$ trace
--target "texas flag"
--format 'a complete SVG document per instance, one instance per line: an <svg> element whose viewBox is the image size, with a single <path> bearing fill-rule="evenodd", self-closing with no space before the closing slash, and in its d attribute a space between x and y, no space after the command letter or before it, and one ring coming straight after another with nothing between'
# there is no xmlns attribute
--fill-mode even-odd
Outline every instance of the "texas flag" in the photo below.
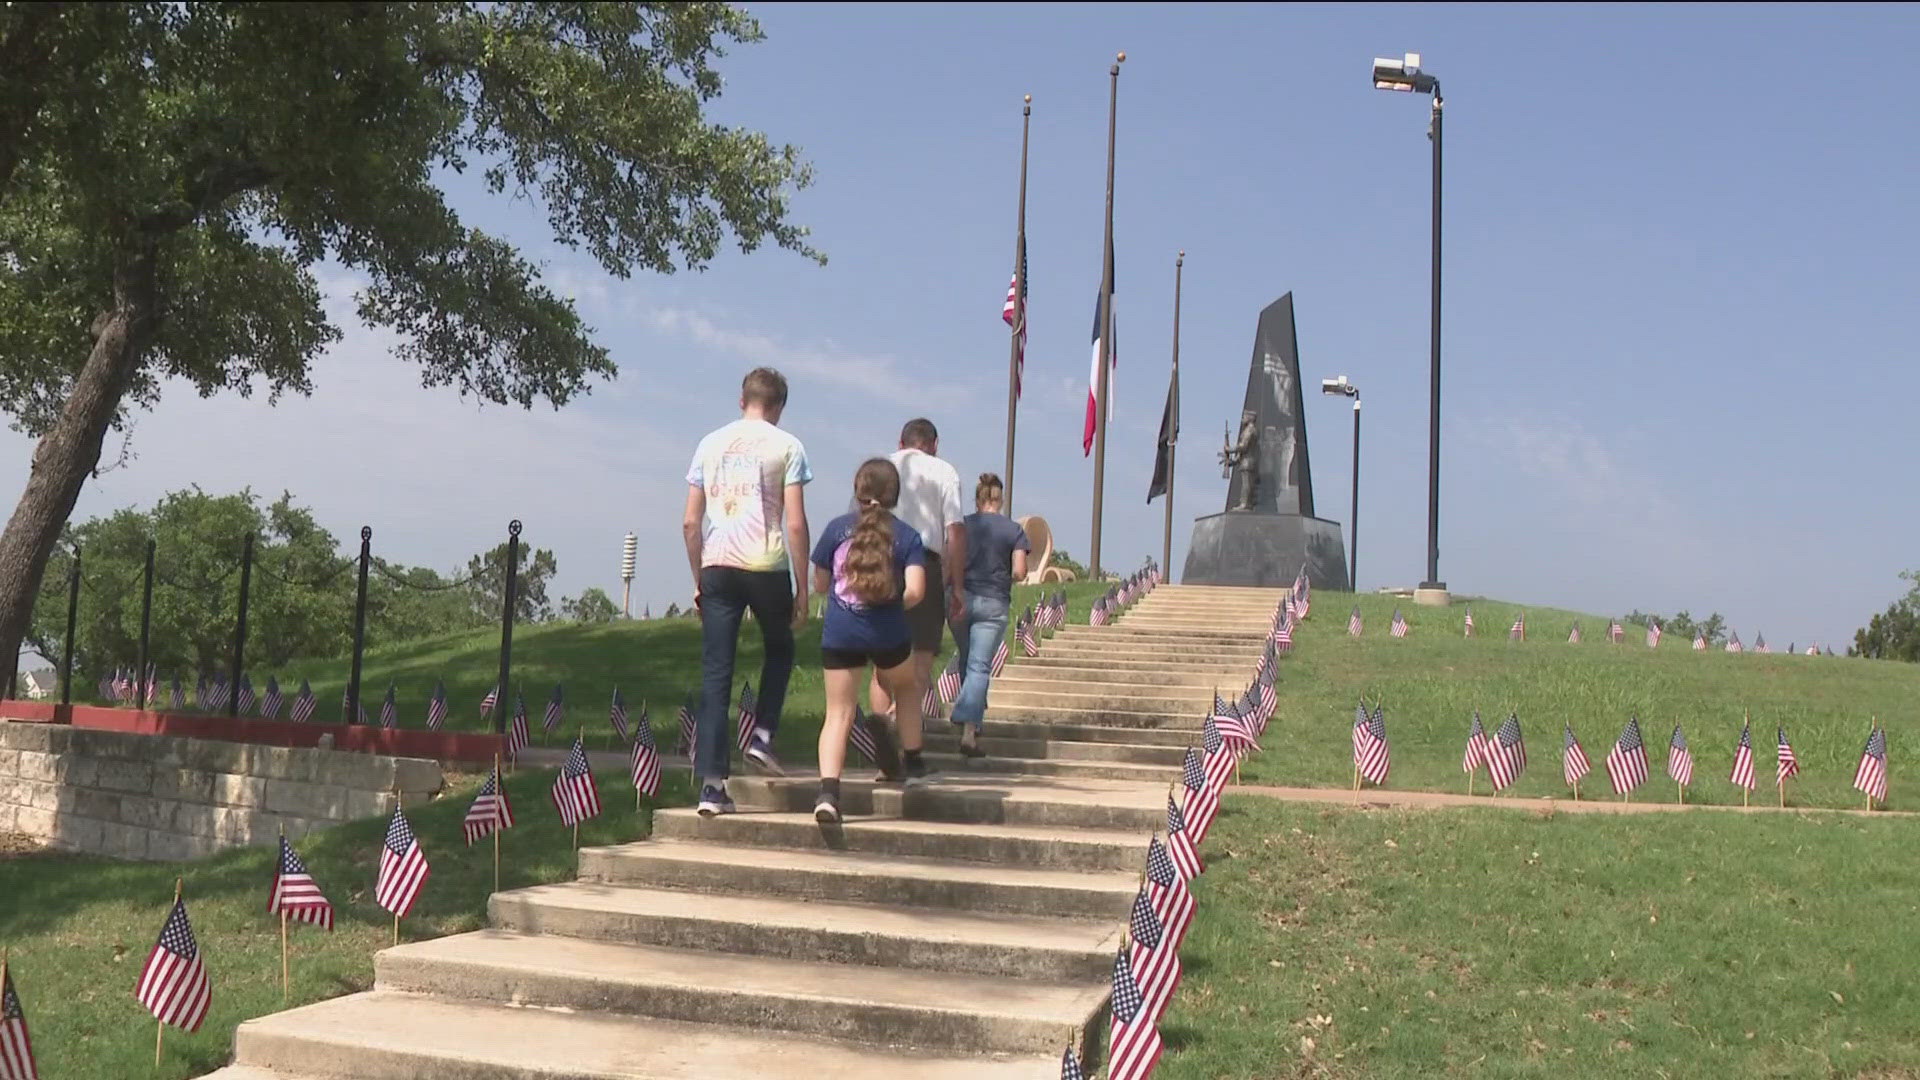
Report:
<svg viewBox="0 0 1920 1080"><path fill-rule="evenodd" d="M1083 456L1092 454L1097 427L1100 421L1098 409L1098 387L1104 318L1101 298L1097 293L1092 332L1089 387L1083 427ZM1117 364L1117 348L1109 349L1107 399L1109 417L1112 409L1114 391L1112 373Z"/></svg>

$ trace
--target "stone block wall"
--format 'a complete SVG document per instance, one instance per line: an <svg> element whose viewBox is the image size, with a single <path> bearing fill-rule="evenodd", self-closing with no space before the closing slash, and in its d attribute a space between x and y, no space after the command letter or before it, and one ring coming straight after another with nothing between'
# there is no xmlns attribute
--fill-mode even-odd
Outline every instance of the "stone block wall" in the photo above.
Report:
<svg viewBox="0 0 1920 1080"><path fill-rule="evenodd" d="M274 843L282 828L291 838L351 819L390 812L395 788L410 805L424 801L442 787L442 770L436 761L317 749L281 747L0 721L0 832L22 833L63 849L131 859L177 861L198 858L229 847Z"/></svg>

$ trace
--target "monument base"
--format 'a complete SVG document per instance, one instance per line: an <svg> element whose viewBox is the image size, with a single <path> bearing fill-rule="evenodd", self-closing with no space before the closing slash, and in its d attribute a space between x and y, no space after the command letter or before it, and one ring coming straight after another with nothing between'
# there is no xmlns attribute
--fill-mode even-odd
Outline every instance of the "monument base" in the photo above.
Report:
<svg viewBox="0 0 1920 1080"><path fill-rule="evenodd" d="M1450 595L1443 582L1433 584L1425 584L1415 589L1413 596L1414 603L1419 606L1433 606L1444 607L1450 605Z"/></svg>
<svg viewBox="0 0 1920 1080"><path fill-rule="evenodd" d="M1182 576L1182 584L1276 587L1290 586L1304 563L1312 587L1344 592L1351 589L1340 523L1312 517L1254 511L1230 511L1196 518Z"/></svg>

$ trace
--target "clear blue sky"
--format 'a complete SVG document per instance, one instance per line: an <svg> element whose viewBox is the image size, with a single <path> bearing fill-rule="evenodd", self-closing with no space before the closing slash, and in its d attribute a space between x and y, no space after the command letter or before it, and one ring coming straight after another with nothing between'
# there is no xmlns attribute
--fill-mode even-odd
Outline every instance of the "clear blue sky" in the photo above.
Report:
<svg viewBox="0 0 1920 1080"><path fill-rule="evenodd" d="M374 335L356 331L317 369L315 397L279 406L176 392L136 425L132 463L89 485L78 513L93 515L182 486L295 492L343 540L370 523L383 555L447 569L499 538L510 515L560 558L560 592L598 584L617 597L619 537L631 528L643 544L635 604L660 610L689 591L677 532L686 460L699 434L729 418L740 374L759 362L783 367L795 384L787 423L813 452L815 529L840 508L859 459L891 448L904 418L930 414L962 475L1002 467L1006 335L998 316L1011 262L1021 94L1035 96L1030 218L1032 334L1016 493L1020 511L1044 513L1076 556L1088 548L1091 467L1078 450L1088 337L1099 267L1108 62L1117 48L1130 54L1121 76L1116 231L1120 360L1108 471L1105 561L1126 569L1160 547L1161 507L1143 502L1167 372L1174 253L1188 251L1175 566L1193 517L1222 509L1217 431L1239 406L1257 310L1293 290L1306 380L1347 373L1366 396L1360 584L1414 584L1424 572L1427 374L1428 103L1370 88L1369 58L1418 50L1448 91L1442 575L1456 591L1596 610L1722 611L1747 641L1844 643L1901 589L1896 572L1920 564L1909 478L1920 315L1920 145L1911 111L1920 8L1347 7L794 5L760 8L769 38L722 61L729 87L716 115L802 146L819 179L793 206L831 262L824 270L781 251L723 257L707 274L616 281L546 239L534 208L456 192L472 222L520 241L574 294L623 369L620 379L564 413L480 409L422 388ZM1321 515L1346 519L1348 410L1319 397L1307 403ZM30 446L13 433L0 438L0 484L17 491Z"/></svg>

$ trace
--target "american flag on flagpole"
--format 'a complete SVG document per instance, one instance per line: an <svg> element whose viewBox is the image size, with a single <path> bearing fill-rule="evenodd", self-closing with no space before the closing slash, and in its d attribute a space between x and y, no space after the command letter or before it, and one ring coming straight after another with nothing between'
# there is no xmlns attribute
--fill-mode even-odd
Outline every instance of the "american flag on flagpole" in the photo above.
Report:
<svg viewBox="0 0 1920 1080"><path fill-rule="evenodd" d="M1008 645L1004 637L998 643L992 656L990 674L994 678L998 678L1003 672L1010 658Z"/></svg>
<svg viewBox="0 0 1920 1080"><path fill-rule="evenodd" d="M1739 654L1744 652L1744 648L1738 636L1737 632L1730 631L1728 640L1724 648L1725 653Z"/></svg>
<svg viewBox="0 0 1920 1080"><path fill-rule="evenodd" d="M1680 725L1676 724L1670 739L1666 770L1669 777L1675 780L1683 787L1690 784L1693 767L1691 756Z"/></svg>
<svg viewBox="0 0 1920 1080"><path fill-rule="evenodd" d="M1390 637L1402 638L1407 636L1409 628L1406 620L1400 611L1396 606L1390 624Z"/></svg>
<svg viewBox="0 0 1920 1080"><path fill-rule="evenodd" d="M1783 784L1784 780L1798 774L1799 769L1797 759L1785 734L1783 725L1778 728L1777 736L1776 785Z"/></svg>
<svg viewBox="0 0 1920 1080"><path fill-rule="evenodd" d="M1016 630L1016 635L1022 646L1024 654L1029 658L1038 657L1040 645L1033 614L1030 609L1019 623Z"/></svg>
<svg viewBox="0 0 1920 1080"><path fill-rule="evenodd" d="M401 809L396 805L380 852L375 897L379 906L399 917L404 917L412 907L430 873L430 868L420 846Z"/></svg>
<svg viewBox="0 0 1920 1080"><path fill-rule="evenodd" d="M1756 781L1749 723L1743 725L1729 781L1741 788L1751 791L1756 788Z"/></svg>
<svg viewBox="0 0 1920 1080"><path fill-rule="evenodd" d="M1515 782L1527 763L1527 757L1522 736L1521 727L1516 714L1511 714L1497 730L1489 742L1488 755L1488 768L1490 781L1495 790L1504 790Z"/></svg>
<svg viewBox="0 0 1920 1080"><path fill-rule="evenodd" d="M620 690L616 685L613 691L609 713L610 723L622 741L629 741L628 717L626 705Z"/></svg>
<svg viewBox="0 0 1920 1080"><path fill-rule="evenodd" d="M443 680L437 680L434 690L428 702L426 725L429 730L438 731L442 729L448 714L448 707Z"/></svg>
<svg viewBox="0 0 1920 1080"><path fill-rule="evenodd" d="M170 690L170 704L172 708L178 710L184 708L186 703L184 691L177 673L171 681Z"/></svg>
<svg viewBox="0 0 1920 1080"><path fill-rule="evenodd" d="M697 722L692 693L690 691L684 698L677 715L679 734L678 748L689 757L693 754Z"/></svg>
<svg viewBox="0 0 1920 1080"><path fill-rule="evenodd" d="M1154 909L1170 941L1170 947L1177 950L1194 916L1197 907L1195 899L1165 847L1157 837L1151 837L1146 862L1145 887L1153 899Z"/></svg>
<svg viewBox="0 0 1920 1080"><path fill-rule="evenodd" d="M871 726L874 721L866 715L856 701L853 720L849 734L850 744L870 762L878 766L882 758L878 743Z"/></svg>
<svg viewBox="0 0 1920 1080"><path fill-rule="evenodd" d="M1074 1053L1073 1049L1069 1046L1063 1052L1061 1075L1061 1080L1087 1080L1087 1074L1080 1060Z"/></svg>
<svg viewBox="0 0 1920 1080"><path fill-rule="evenodd" d="M243 673L240 678L238 693L237 711L244 716L254 712L255 693L249 676Z"/></svg>
<svg viewBox="0 0 1920 1080"><path fill-rule="evenodd" d="M739 749L743 751L750 745L758 723L756 698L751 682L747 681L743 684L740 696L737 720L737 741Z"/></svg>
<svg viewBox="0 0 1920 1080"><path fill-rule="evenodd" d="M1165 931L1144 885L1136 894L1129 920L1129 932L1135 977L1141 993L1144 1017L1157 1019L1163 1012L1182 975L1178 951Z"/></svg>
<svg viewBox="0 0 1920 1080"><path fill-rule="evenodd" d="M962 684L963 677L959 664L959 655L955 653L937 680L937 687L939 698L949 704L956 700Z"/></svg>
<svg viewBox="0 0 1920 1080"><path fill-rule="evenodd" d="M564 825L574 826L601 813L597 789L584 747L583 736L577 736L556 779L552 792L552 799Z"/></svg>
<svg viewBox="0 0 1920 1080"><path fill-rule="evenodd" d="M1464 636L1469 638L1474 636L1474 620L1470 605L1465 607L1464 622Z"/></svg>
<svg viewBox="0 0 1920 1080"><path fill-rule="evenodd" d="M1352 735L1354 764L1361 778L1376 785L1385 783L1390 767L1390 753L1384 723L1383 710L1370 716L1365 705L1357 705Z"/></svg>
<svg viewBox="0 0 1920 1080"><path fill-rule="evenodd" d="M1472 715L1461 766L1463 773L1471 774L1486 763L1488 740L1477 708Z"/></svg>
<svg viewBox="0 0 1920 1080"><path fill-rule="evenodd" d="M1216 798L1223 792L1228 781L1232 774L1237 757L1229 748L1217 725L1208 717L1203 724L1202 735L1202 748L1204 756L1204 779Z"/></svg>
<svg viewBox="0 0 1920 1080"><path fill-rule="evenodd" d="M1089 626L1104 626L1108 620L1108 616L1105 597L1095 599L1090 611Z"/></svg>
<svg viewBox="0 0 1920 1080"><path fill-rule="evenodd" d="M921 703L921 710L923 719L936 719L942 717L941 703L935 686L929 684L924 691Z"/></svg>
<svg viewBox="0 0 1920 1080"><path fill-rule="evenodd" d="M514 823L509 800L496 768L480 788L463 821L463 831L468 845L499 830L513 827Z"/></svg>
<svg viewBox="0 0 1920 1080"><path fill-rule="evenodd" d="M1693 651L1706 651L1708 644L1703 632L1697 632L1692 645Z"/></svg>
<svg viewBox="0 0 1920 1080"><path fill-rule="evenodd" d="M269 899L268 914L285 913L290 919L315 925L329 931L333 929L334 914L332 906L326 899L283 834L280 838L280 856Z"/></svg>
<svg viewBox="0 0 1920 1080"><path fill-rule="evenodd" d="M1568 644L1580 644L1582 637L1581 629L1578 622L1575 622L1571 628L1568 639Z"/></svg>
<svg viewBox="0 0 1920 1080"><path fill-rule="evenodd" d="M1621 623L1617 618L1609 621L1608 634L1608 638L1611 643L1618 644L1622 643L1624 639L1624 630Z"/></svg>
<svg viewBox="0 0 1920 1080"><path fill-rule="evenodd" d="M380 714L380 723L383 728L391 729L397 727L398 721L398 712L395 685L390 682L389 688L382 702Z"/></svg>
<svg viewBox="0 0 1920 1080"><path fill-rule="evenodd" d="M1205 725L1212 725L1224 743L1251 749L1256 738L1252 723L1239 709L1223 702L1216 690L1212 712L1203 725L1203 738Z"/></svg>
<svg viewBox="0 0 1920 1080"><path fill-rule="evenodd" d="M1636 718L1630 718L1606 759L1606 768L1615 794L1627 794L1646 781L1648 774L1648 762L1643 738Z"/></svg>
<svg viewBox="0 0 1920 1080"><path fill-rule="evenodd" d="M1191 882L1203 872L1204 866L1199 858L1196 845L1185 824L1185 818L1179 806L1169 792L1167 803L1167 853L1184 882Z"/></svg>
<svg viewBox="0 0 1920 1080"><path fill-rule="evenodd" d="M206 711L210 706L206 676L202 674L197 677L193 698L193 706Z"/></svg>
<svg viewBox="0 0 1920 1080"><path fill-rule="evenodd" d="M1526 636L1525 613L1521 612L1516 618L1510 629L1509 640L1524 641Z"/></svg>
<svg viewBox="0 0 1920 1080"><path fill-rule="evenodd" d="M1648 648L1657 648L1661 639L1663 632L1658 622L1650 620L1647 627L1646 636L1646 643Z"/></svg>
<svg viewBox="0 0 1920 1080"><path fill-rule="evenodd" d="M1123 946L1116 956L1112 979L1108 1080L1147 1080L1162 1054L1162 1041L1152 1014L1146 1010L1141 990L1135 978L1127 947Z"/></svg>
<svg viewBox="0 0 1920 1080"><path fill-rule="evenodd" d="M499 688L497 684L483 696L480 704L480 717L484 722L498 703L499 695Z"/></svg>
<svg viewBox="0 0 1920 1080"><path fill-rule="evenodd" d="M0 963L0 1080L40 1080L23 1009L16 992L10 972L4 963Z"/></svg>
<svg viewBox="0 0 1920 1080"><path fill-rule="evenodd" d="M1361 636L1363 629L1363 621L1360 608L1356 605L1351 612L1347 627L1347 631L1350 636L1356 637Z"/></svg>
<svg viewBox="0 0 1920 1080"><path fill-rule="evenodd" d="M1183 764L1182 780L1185 790L1183 812L1195 848L1204 840L1206 833L1219 809L1219 794L1209 783L1207 771L1203 766L1200 748L1188 747Z"/></svg>
<svg viewBox="0 0 1920 1080"><path fill-rule="evenodd" d="M1764 638L1764 634L1757 634L1755 641L1755 652L1761 654L1768 654L1771 650L1767 645Z"/></svg>
<svg viewBox="0 0 1920 1080"><path fill-rule="evenodd" d="M658 753L650 723L646 718L643 705L641 720L635 727L635 736L633 740L630 774L636 790L641 794L651 797L657 796L662 774L662 764Z"/></svg>
<svg viewBox="0 0 1920 1080"><path fill-rule="evenodd" d="M513 712L509 726L505 748L508 759L517 760L519 753L530 745L530 728L523 693L516 691Z"/></svg>
<svg viewBox="0 0 1920 1080"><path fill-rule="evenodd" d="M317 705L317 700L307 680L303 678L298 692L290 708L290 719L295 722L307 722L311 720Z"/></svg>
<svg viewBox="0 0 1920 1080"><path fill-rule="evenodd" d="M262 701L261 715L268 719L277 719L283 705L283 696L276 677L270 675Z"/></svg>
<svg viewBox="0 0 1920 1080"><path fill-rule="evenodd" d="M543 720L543 731L550 733L562 724L564 718L564 688L562 683L556 683L545 709Z"/></svg>
<svg viewBox="0 0 1920 1080"><path fill-rule="evenodd" d="M212 1003L210 981L191 928L183 900L177 898L141 974L136 991L137 1000L162 1023L190 1032L198 1031Z"/></svg>
<svg viewBox="0 0 1920 1080"><path fill-rule="evenodd" d="M1873 801L1885 801L1887 793L1887 746L1884 728L1876 724L1870 733L1857 769L1852 788L1865 794Z"/></svg>
<svg viewBox="0 0 1920 1080"><path fill-rule="evenodd" d="M1572 730L1569 723L1564 728L1563 755L1563 777L1568 786L1574 786L1591 771L1590 763L1581 745Z"/></svg>
<svg viewBox="0 0 1920 1080"><path fill-rule="evenodd" d="M1012 275L1003 306L1002 316L1015 340L1013 376L1015 398L1022 394L1024 355L1027 339L1027 302L1029 290L1027 279L1027 251L1025 234L1019 235L1019 269Z"/></svg>

